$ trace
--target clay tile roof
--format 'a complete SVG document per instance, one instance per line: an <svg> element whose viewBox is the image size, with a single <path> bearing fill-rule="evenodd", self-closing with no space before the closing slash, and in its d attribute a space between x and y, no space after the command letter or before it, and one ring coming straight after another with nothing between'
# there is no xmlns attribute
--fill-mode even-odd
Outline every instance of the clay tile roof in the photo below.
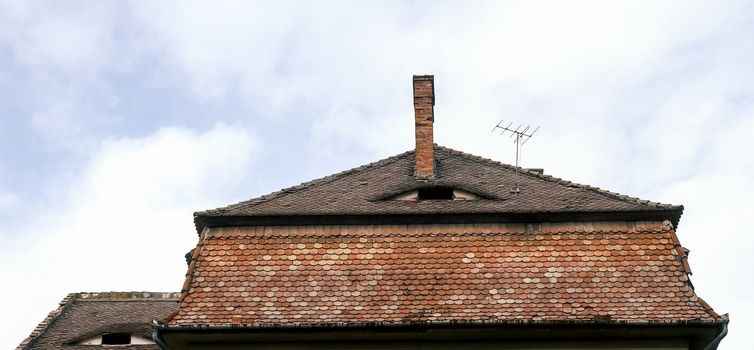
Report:
<svg viewBox="0 0 754 350"><path fill-rule="evenodd" d="M513 186L516 167L436 145L437 178L427 181L417 180L414 175L414 151L407 152L369 164L246 201L220 208L196 212L195 219L199 232L204 226L222 226L222 222L212 225L204 224L210 219L238 217L328 215L454 214L489 213L588 213L611 212L643 212L662 211L675 213L668 218L676 225L683 206L658 203L627 196L541 174L523 169L518 169L521 192L514 195L510 191ZM467 201L437 201L421 203L389 200L391 196L414 189L429 186L444 186L457 188L479 195L480 199Z"/></svg>
<svg viewBox="0 0 754 350"><path fill-rule="evenodd" d="M177 313L165 320L168 327L215 326L241 325L252 327L279 326L430 323L453 322L498 323L577 322L660 323L715 323L722 318L694 294L685 262L686 254L669 222L622 221L524 224L402 225L231 227L206 229L194 252Z"/></svg>
<svg viewBox="0 0 754 350"><path fill-rule="evenodd" d="M17 350L49 349L90 350L94 347L90 345L75 345L80 341L105 333L128 333L142 336L151 339L152 320L162 320L170 313L176 310L178 293L148 292L105 292L103 293L73 293L68 295L59 303L59 307L50 313L18 347ZM158 345L119 345L118 348L135 349L159 349Z"/></svg>

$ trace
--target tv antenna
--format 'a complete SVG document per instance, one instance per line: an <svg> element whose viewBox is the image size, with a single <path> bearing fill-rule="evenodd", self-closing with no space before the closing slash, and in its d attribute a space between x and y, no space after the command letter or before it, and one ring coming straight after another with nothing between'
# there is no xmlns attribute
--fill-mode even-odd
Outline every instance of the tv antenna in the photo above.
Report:
<svg viewBox="0 0 754 350"><path fill-rule="evenodd" d="M510 192L515 194L520 192L520 188L518 182L518 173L520 168L521 148L538 130L539 126L533 129L529 125L523 126L523 124L519 124L514 130L512 121L505 127L503 119L492 129L491 133L499 129L501 131L500 136L510 132L510 136L516 145L515 164L515 175L514 179L515 185Z"/></svg>

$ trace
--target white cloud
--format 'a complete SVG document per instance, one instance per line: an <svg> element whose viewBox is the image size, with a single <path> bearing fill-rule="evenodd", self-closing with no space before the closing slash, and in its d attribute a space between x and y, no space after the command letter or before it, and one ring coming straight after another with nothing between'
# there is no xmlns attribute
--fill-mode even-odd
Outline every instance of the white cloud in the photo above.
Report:
<svg viewBox="0 0 754 350"><path fill-rule="evenodd" d="M210 6L200 2L181 2L181 6L165 3L142 3L133 7L134 21L145 28L145 40L161 59L161 65L186 81L192 92L202 100L236 95L267 116L287 116L292 124L310 128L315 148L327 150L355 146L383 156L411 148L410 74L435 73L438 81L437 142L494 158L512 161L503 143L484 134L500 117L543 126L542 133L526 155L531 166L543 166L560 175L584 182L605 181L619 176L621 162L638 151L653 154L645 166L656 167L660 181L674 177L673 170L692 161L697 148L686 135L705 133L722 97L710 88L737 82L719 82L718 73L748 64L740 45L733 50L719 50L745 20L741 3L666 2L650 4L633 2L604 3L599 1L534 3L523 1L508 3L436 3L432 6L399 3L321 4L282 2L274 4ZM635 95L643 86L665 86L661 96L670 96L671 101L655 101L648 95ZM714 66L688 59L698 52L718 56ZM585 175L581 167L573 167L574 161L588 163L595 171ZM630 110L644 103L657 110ZM670 90L682 85L681 95ZM626 183L623 187L631 191L635 185Z"/></svg>
<svg viewBox="0 0 754 350"><path fill-rule="evenodd" d="M290 141L306 155L342 157L342 150L388 155L413 148L410 74L436 74L437 87L436 142L473 153L512 163L513 146L488 131L501 118L543 126L540 132L524 149L524 166L543 167L547 173L642 197L687 205L678 235L694 252L691 258L699 293L720 311L733 313L732 331L721 348L735 348L746 342L742 329L754 327L751 302L736 292L748 290L745 253L752 243L737 221L744 216L754 171L752 95L754 40L750 6L742 2L614 2L594 1L538 2L317 3L301 2L251 3L175 2L136 2L125 5L46 6L33 3L0 4L0 39L17 60L33 71L40 87L31 123L55 143L81 142L82 135L91 135L92 121L109 116L108 104L91 102L111 98L110 84L103 74L141 61L144 71L135 72L181 93L188 92L201 103L238 99L271 120L309 130L310 137ZM53 281L59 297L72 289L130 289L129 281L175 290L184 271L163 273L165 284L152 284L144 269L148 261L134 261L127 253L135 248L176 265L192 238L189 211L255 191L234 191L237 177L246 173L243 149L255 149L253 136L237 136L247 144L227 145L219 139L235 133L234 128L220 127L200 135L181 129L165 129L144 139L116 139L104 142L74 185L59 194L64 206L49 208L20 245L31 253L6 255L6 265L24 263ZM71 284L49 263L56 258L89 273L99 273L89 260L136 262L136 270L120 264L101 283ZM64 247L99 240L98 246L125 247L113 253L81 248L81 258L72 258ZM54 299L25 312L36 321L54 304ZM29 300L44 300L50 292L25 287ZM187 243L172 244L176 230ZM141 242L129 241L126 232L142 237ZM140 277L119 278L139 270ZM204 151L210 147L220 148L212 155ZM269 174L290 169L267 169Z"/></svg>
<svg viewBox="0 0 754 350"><path fill-rule="evenodd" d="M16 195L12 193L4 193L0 192L0 212L2 212L12 207L16 204L18 203L18 199Z"/></svg>
<svg viewBox="0 0 754 350"><path fill-rule="evenodd" d="M210 99L222 97L251 84L258 87L255 91L257 97L280 99L285 93L272 84L284 48L286 37L295 24L295 17L299 12L295 11L292 4L257 3L251 4L240 2L208 3L192 1L188 2L144 2L133 5L134 20L137 25L145 29L141 39L148 50L155 50L162 60L163 67L177 74L190 83L189 87L199 98ZM259 88L265 84L267 93ZM272 16L277 20L271 21Z"/></svg>
<svg viewBox="0 0 754 350"><path fill-rule="evenodd" d="M91 102L83 102L80 96L56 96L48 99L39 105L29 120L31 127L48 141L52 148L62 148L83 151L90 149L97 142L93 131L99 125L104 124L109 117L103 114L96 114L92 112L93 107Z"/></svg>
<svg viewBox="0 0 754 350"><path fill-rule="evenodd" d="M121 15L127 13L119 4L102 2L94 4L78 1L62 3L45 1L39 2L10 2L0 1L0 49L7 50L9 61L14 65L16 78L24 76L27 80L11 82L12 86L33 91L27 101L12 101L28 111L29 126L43 136L52 150L62 148L86 152L96 139L97 128L112 122L114 118L108 109L119 102L112 92L111 82L104 76L108 73L128 70L132 57L138 57L129 45L121 45L117 33L122 20L127 19Z"/></svg>
<svg viewBox="0 0 754 350"><path fill-rule="evenodd" d="M731 320L729 337L723 341L722 349L745 348L746 330L754 328L754 321L750 316L754 310L754 305L751 301L752 282L749 278L750 253L754 243L754 236L751 229L744 224L750 214L750 202L754 192L751 175L740 172L726 173L726 169L698 175L668 187L659 194L662 199L670 199L684 204L686 208L678 229L678 233L681 243L691 250L689 260L694 274L692 278L697 294L709 303L720 313L730 313ZM750 162L747 166L751 166L754 162Z"/></svg>
<svg viewBox="0 0 754 350"><path fill-rule="evenodd" d="M113 56L115 44L112 29L117 21L118 8L102 2L94 4L82 1L78 1L62 3L46 1L40 2L17 2L3 1L0 5L0 43L6 44L12 51L17 60L40 72L51 71L74 76L78 79L86 78L106 65L114 63Z"/></svg>
<svg viewBox="0 0 754 350"><path fill-rule="evenodd" d="M237 186L246 178L260 146L257 137L242 129L218 124L210 130L199 133L180 128L164 128L149 136L137 139L116 139L103 142L75 181L49 199L53 202L33 216L33 220L13 229L22 240L3 245L0 270L5 288L0 291L0 300L13 302L3 306L6 313L14 315L13 322L2 325L10 337L2 339L4 348L15 346L67 292L81 291L136 290L175 291L180 287L186 267L183 255L196 244L197 237L192 221L192 212L225 204L238 190Z"/></svg>
<svg viewBox="0 0 754 350"><path fill-rule="evenodd" d="M322 152L359 147L384 155L412 148L410 74L435 73L437 85L436 142L512 163L513 147L487 133L500 118L542 125L541 133L526 147L524 165L545 167L548 173L618 191L688 206L678 235L694 251L691 260L700 294L723 312L732 311L735 330L754 327L749 299L739 295L729 298L733 290L748 290L739 277L748 275L744 259L725 254L733 240L742 251L752 246L735 221L746 214L728 207L747 208L737 188L754 187L745 169L752 169L748 136L754 133L746 103L734 104L732 97L750 101L752 41L739 33L748 21L743 3L633 2L560 2L534 3L529 2L489 3L464 6L448 2L430 6L399 4L388 9L380 4L311 8L304 4L280 17L287 7L258 7L245 11L216 7L205 15L202 8L186 6L169 22L150 8L151 16L140 16L165 49L166 64L184 72L197 95L234 94L259 98L278 114L284 114L288 104L323 107L315 113L300 113L311 128L316 148ZM732 332L721 348L735 348L745 336ZM736 130L737 134L725 136L726 130ZM719 188L712 197L706 189ZM726 206L722 217L718 206Z"/></svg>

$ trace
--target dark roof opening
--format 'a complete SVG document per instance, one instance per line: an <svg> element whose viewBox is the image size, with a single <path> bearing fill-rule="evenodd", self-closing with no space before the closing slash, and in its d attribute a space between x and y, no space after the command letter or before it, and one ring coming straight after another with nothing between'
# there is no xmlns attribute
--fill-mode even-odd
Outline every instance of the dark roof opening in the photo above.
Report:
<svg viewBox="0 0 754 350"><path fill-rule="evenodd" d="M453 189L448 187L431 187L427 188L422 188L418 189L418 193L417 200L453 200L454 196Z"/></svg>
<svg viewBox="0 0 754 350"><path fill-rule="evenodd" d="M131 343L131 335L127 333L111 333L107 334L102 334L102 345L122 345Z"/></svg>

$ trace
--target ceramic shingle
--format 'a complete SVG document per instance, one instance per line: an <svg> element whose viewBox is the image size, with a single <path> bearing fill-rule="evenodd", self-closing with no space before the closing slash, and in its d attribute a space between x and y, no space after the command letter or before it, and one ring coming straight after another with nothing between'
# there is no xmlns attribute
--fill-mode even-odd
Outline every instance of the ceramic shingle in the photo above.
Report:
<svg viewBox="0 0 754 350"><path fill-rule="evenodd" d="M84 349L93 349L93 345L81 345L80 343L89 338L108 333L126 333L150 339L153 320L162 320L177 309L177 293L135 292L107 292L103 293L74 293L70 294L60 302L59 308L51 312L25 340L18 346L16 350L27 350L44 349L48 350L61 349L79 350ZM118 348L143 350L160 348L154 344L131 345L117 345Z"/></svg>
<svg viewBox="0 0 754 350"><path fill-rule="evenodd" d="M401 331L400 345L412 344L433 347L436 342L461 336L475 344L527 347L585 338L591 348L606 340L635 345L633 337L656 346L659 338L675 339L674 345L697 349L713 348L726 333L727 315L721 316L696 295L689 278L688 250L681 246L675 232L684 207L643 200L527 170L433 144L434 97L433 76L414 76L414 95L416 150L224 207L193 213L199 240L189 257L189 265L178 301L180 307L155 329L169 345L188 346L218 341L238 344L280 339L325 342L343 338L355 344L382 338L382 330ZM355 333L340 333L347 328Z"/></svg>
<svg viewBox="0 0 754 350"><path fill-rule="evenodd" d="M669 222L581 222L548 224L400 225L212 228L206 231L195 252L179 311L168 323L177 326L248 325L374 324L418 322L588 322L598 320L616 322L715 322L721 318L695 295L684 263L685 255Z"/></svg>
<svg viewBox="0 0 754 350"><path fill-rule="evenodd" d="M245 326L254 327L436 323L509 323L528 324L540 322L719 323L723 319L694 294L686 254L674 231L684 207L642 200L515 167L435 145L435 170L433 178L416 178L413 151L229 206L194 213L200 240L192 254L177 313L165 320L166 327L217 326ZM445 188L471 195L461 200L405 200L407 194L430 188ZM294 221L301 217L314 217L315 225ZM389 217L411 216L402 222L389 221ZM274 225L254 218L278 218ZM346 219L354 217L363 219L358 225ZM442 220L414 221L419 216ZM520 191L511 191L518 184Z"/></svg>
<svg viewBox="0 0 754 350"><path fill-rule="evenodd" d="M559 213L644 212L675 212L667 217L676 223L683 206L651 202L540 174L497 162L435 145L436 169L436 178L418 180L414 175L414 151L408 152L373 163L246 201L220 208L196 212L195 219L199 230L206 226L205 221L213 219L215 223L224 218L274 216L321 216L336 215L340 216L426 214L430 215L447 214ZM478 195L479 199L464 201L430 201L414 202L391 200L392 196L408 191L433 186L443 186L463 190ZM511 193L517 180L520 193Z"/></svg>

